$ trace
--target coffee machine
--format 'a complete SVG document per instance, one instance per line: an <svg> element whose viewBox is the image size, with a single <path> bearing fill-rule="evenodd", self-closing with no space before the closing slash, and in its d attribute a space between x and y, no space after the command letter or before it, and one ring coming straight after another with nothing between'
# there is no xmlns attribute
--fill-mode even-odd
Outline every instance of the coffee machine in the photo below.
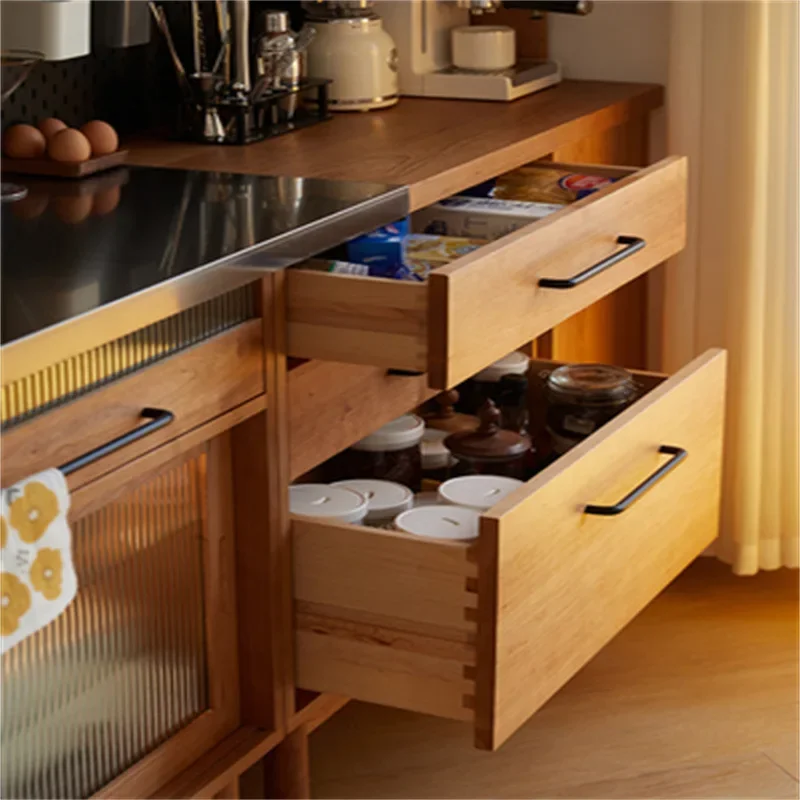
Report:
<svg viewBox="0 0 800 800"><path fill-rule="evenodd" d="M384 0L380 5L381 17L398 50L398 80L400 95L502 101L510 101L556 84L562 79L558 62L516 59L515 30L506 26L470 25L471 15L490 14L499 7L526 8L535 14L545 11L578 14L590 13L592 3L587 0L517 0L415 0Z"/></svg>

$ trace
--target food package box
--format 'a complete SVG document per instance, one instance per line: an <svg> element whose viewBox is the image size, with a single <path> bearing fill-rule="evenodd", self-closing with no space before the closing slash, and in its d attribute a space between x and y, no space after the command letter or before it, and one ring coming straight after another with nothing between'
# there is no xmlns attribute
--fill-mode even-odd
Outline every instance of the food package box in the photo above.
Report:
<svg viewBox="0 0 800 800"><path fill-rule="evenodd" d="M528 202L501 199L455 196L415 212L412 216L412 226L414 230L429 234L462 237L469 237L494 240L561 209L565 204Z"/></svg>
<svg viewBox="0 0 800 800"><path fill-rule="evenodd" d="M347 262L363 264L376 268L381 268L387 271L404 265L404 241L409 232L409 219L405 218L394 223L383 226L369 233L357 237L347 242Z"/></svg>
<svg viewBox="0 0 800 800"><path fill-rule="evenodd" d="M479 248L488 241L484 238L458 237L421 234L411 234L406 237L405 263L417 277L424 280L431 270L451 262Z"/></svg>
<svg viewBox="0 0 800 800"><path fill-rule="evenodd" d="M542 165L522 167L498 177L491 193L492 198L541 203L569 203L579 200L616 182L619 178L607 176L577 173L560 167Z"/></svg>

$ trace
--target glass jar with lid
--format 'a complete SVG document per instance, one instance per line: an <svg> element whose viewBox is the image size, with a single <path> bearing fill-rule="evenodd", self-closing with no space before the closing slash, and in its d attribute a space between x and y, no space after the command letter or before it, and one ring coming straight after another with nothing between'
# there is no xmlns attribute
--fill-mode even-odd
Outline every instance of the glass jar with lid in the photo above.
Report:
<svg viewBox="0 0 800 800"><path fill-rule="evenodd" d="M421 453L420 446L425 428L423 420L414 414L406 414L388 423L363 439L357 442L337 458L337 475L338 479L369 478L398 482L414 491L419 491L421 487Z"/></svg>
<svg viewBox="0 0 800 800"><path fill-rule="evenodd" d="M502 377L509 375L526 375L529 369L530 359L526 354L520 351L513 351L477 373L459 387L460 399L456 406L458 410L467 414L476 414L486 400L491 398L496 404L499 400L500 384Z"/></svg>
<svg viewBox="0 0 800 800"><path fill-rule="evenodd" d="M545 421L546 428L552 440L553 451L557 454L562 454L580 442L631 404L638 396L639 388L632 374L623 368L600 364L573 364L559 367L545 376L544 395L546 404Z"/></svg>

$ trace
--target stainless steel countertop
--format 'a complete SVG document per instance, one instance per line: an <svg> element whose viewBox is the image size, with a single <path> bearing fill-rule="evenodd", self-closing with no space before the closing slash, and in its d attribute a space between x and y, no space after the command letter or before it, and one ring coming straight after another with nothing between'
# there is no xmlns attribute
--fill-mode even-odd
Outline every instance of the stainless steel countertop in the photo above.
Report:
<svg viewBox="0 0 800 800"><path fill-rule="evenodd" d="M408 213L408 189L381 184L139 167L126 167L78 181L12 176L30 189L26 200L2 205L1 281L3 369L31 358L40 366L45 346L49 363L128 332L258 278L264 270L282 269Z"/></svg>

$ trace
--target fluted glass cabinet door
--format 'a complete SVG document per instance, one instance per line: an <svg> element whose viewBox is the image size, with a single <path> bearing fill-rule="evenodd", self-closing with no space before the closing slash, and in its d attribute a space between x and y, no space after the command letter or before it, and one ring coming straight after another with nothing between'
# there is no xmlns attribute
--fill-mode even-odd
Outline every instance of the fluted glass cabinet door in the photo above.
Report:
<svg viewBox="0 0 800 800"><path fill-rule="evenodd" d="M111 795L125 792L124 772L146 758L161 758L179 768L204 737L219 738L232 728L236 712L232 699L226 708L219 688L221 655L212 640L219 612L219 591L208 582L217 570L215 543L221 540L219 512L209 513L209 482L219 475L224 449L210 443L168 463L110 501L72 521L74 559L79 583L78 596L59 618L5 654L2 661L2 797L7 798L85 798L111 784ZM176 754L174 759L163 758L173 748Z"/></svg>

